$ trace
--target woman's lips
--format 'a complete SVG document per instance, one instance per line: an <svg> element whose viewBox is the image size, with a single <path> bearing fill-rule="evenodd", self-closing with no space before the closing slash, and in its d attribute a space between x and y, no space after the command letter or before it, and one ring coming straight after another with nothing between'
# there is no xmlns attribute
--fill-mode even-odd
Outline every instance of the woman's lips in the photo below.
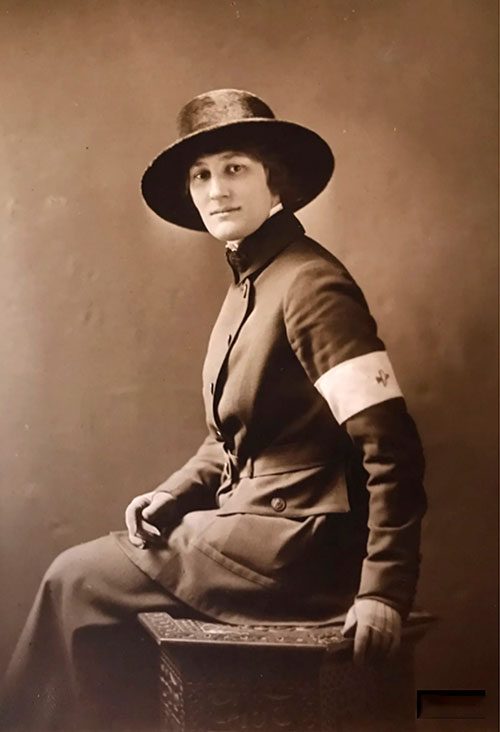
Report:
<svg viewBox="0 0 500 732"><path fill-rule="evenodd" d="M239 207L233 207L229 208L226 208L213 211L210 215L226 215L237 211L241 208Z"/></svg>

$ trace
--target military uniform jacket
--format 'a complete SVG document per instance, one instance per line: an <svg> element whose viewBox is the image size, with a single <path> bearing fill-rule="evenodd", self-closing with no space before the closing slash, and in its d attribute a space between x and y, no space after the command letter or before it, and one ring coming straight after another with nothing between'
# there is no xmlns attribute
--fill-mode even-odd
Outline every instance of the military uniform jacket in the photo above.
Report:
<svg viewBox="0 0 500 732"><path fill-rule="evenodd" d="M259 230L243 241L232 261L234 277L211 335L203 371L203 389L208 435L196 454L157 489L176 496L179 521L165 536L164 546L144 551L132 547L124 535L117 535L120 545L137 565L182 600L210 616L236 622L326 619L345 611L355 596L379 598L406 615L411 605L418 575L420 523L426 505L422 485L423 460L420 443L386 352L359 287L336 257L305 235L302 226L293 215L283 210L266 221Z"/></svg>

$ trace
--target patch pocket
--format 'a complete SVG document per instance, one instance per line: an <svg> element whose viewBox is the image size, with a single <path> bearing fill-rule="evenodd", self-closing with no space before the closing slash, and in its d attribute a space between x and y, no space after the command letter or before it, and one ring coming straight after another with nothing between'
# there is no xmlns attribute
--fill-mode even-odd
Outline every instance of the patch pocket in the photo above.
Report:
<svg viewBox="0 0 500 732"><path fill-rule="evenodd" d="M303 557L313 542L319 527L325 521L324 516L312 516L301 518L293 518L245 513L239 514L219 515L204 534L202 540L194 542L206 554L208 548L219 555L219 562L240 574L250 572L254 573L267 584L271 582L278 582Z"/></svg>

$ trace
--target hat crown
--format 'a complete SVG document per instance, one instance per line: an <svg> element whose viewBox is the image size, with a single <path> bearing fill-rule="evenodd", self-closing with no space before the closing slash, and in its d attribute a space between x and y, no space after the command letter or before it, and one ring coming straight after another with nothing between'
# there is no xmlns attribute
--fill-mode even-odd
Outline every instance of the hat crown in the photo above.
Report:
<svg viewBox="0 0 500 732"><path fill-rule="evenodd" d="M243 120L256 119L275 119L275 115L265 102L255 95L245 91L234 89L218 89L199 95L186 104L181 110L177 119L178 129L180 137L184 137L208 128L229 124Z"/></svg>

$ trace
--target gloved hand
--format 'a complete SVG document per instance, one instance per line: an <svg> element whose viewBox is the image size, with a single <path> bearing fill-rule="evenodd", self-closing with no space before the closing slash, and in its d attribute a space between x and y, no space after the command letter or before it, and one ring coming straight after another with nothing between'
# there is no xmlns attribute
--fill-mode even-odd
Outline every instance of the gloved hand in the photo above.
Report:
<svg viewBox="0 0 500 732"><path fill-rule="evenodd" d="M170 493L153 491L134 498L128 506L125 515L125 521L128 531L130 542L135 546L142 548L161 542L162 534L161 529L165 529L174 522L177 516L176 507L176 500Z"/></svg>
<svg viewBox="0 0 500 732"><path fill-rule="evenodd" d="M354 661L358 664L363 664L370 661L375 662L384 660L394 655L399 648L401 638L402 620L400 614L390 606L379 600L367 598L362 598L356 600L348 612L342 633L346 637L354 637Z"/></svg>

